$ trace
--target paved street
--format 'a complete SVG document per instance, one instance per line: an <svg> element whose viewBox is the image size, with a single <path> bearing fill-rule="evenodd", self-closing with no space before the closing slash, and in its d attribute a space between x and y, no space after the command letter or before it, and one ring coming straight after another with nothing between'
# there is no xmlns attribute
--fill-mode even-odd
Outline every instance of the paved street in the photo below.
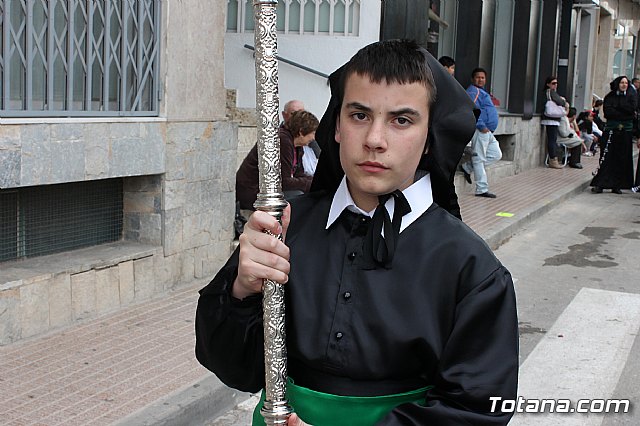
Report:
<svg viewBox="0 0 640 426"><path fill-rule="evenodd" d="M637 385L640 372L640 342L637 338L640 321L640 282L638 278L640 253L640 195L628 193L621 195L607 193L596 195L586 192L562 204L543 217L521 230L512 240L500 247L496 254L511 271L516 280L521 334L521 368L519 394L525 398L568 398L574 400L582 398L597 399L618 398L631 399L632 407L640 403L640 390ZM632 413L603 415L565 414L547 419L538 414L517 415L511 424L606 425L640 425L640 411L632 409Z"/></svg>
<svg viewBox="0 0 640 426"><path fill-rule="evenodd" d="M631 400L631 413L611 414L562 414L550 417L542 414L516 414L511 425L640 425L640 411L633 408L640 403L640 341L637 337L640 323L640 282L638 278L640 258L640 195L628 193L622 195L608 194L595 195L587 191L562 204L524 228L495 252L515 278L519 310L521 353L520 395L524 398L533 398L602 399L618 398ZM248 425L255 398L213 422L209 426Z"/></svg>

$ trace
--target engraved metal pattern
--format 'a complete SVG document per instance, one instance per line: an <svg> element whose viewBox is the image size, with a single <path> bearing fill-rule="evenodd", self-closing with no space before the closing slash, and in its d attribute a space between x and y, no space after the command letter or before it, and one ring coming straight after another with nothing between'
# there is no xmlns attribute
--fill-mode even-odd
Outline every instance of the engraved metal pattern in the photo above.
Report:
<svg viewBox="0 0 640 426"><path fill-rule="evenodd" d="M291 411L286 399L286 383L287 369L286 362L287 358L286 347L284 285L266 279L263 286L263 315L265 346L265 392L266 396L264 406L261 412L267 425L273 425L286 424L286 420Z"/></svg>
<svg viewBox="0 0 640 426"><path fill-rule="evenodd" d="M281 221L283 211L287 204L281 189L280 158L280 143L278 133L279 118L277 52L276 17L277 0L254 0L256 93L256 105L259 124L258 129L259 188L260 192L254 205L258 210L265 211ZM286 399L287 358L286 347L284 285L265 279L263 286L263 306L265 374L265 401L261 412L267 425L285 425L291 410ZM282 234L273 236L282 240Z"/></svg>
<svg viewBox="0 0 640 426"><path fill-rule="evenodd" d="M256 8L255 21L256 21L255 36L256 87L256 97L258 117L258 151L260 162L260 181L260 192L264 194L280 192L281 181L280 174L280 158L278 132L279 119L278 84L278 73L276 29L276 2L267 3L255 1L254 4Z"/></svg>

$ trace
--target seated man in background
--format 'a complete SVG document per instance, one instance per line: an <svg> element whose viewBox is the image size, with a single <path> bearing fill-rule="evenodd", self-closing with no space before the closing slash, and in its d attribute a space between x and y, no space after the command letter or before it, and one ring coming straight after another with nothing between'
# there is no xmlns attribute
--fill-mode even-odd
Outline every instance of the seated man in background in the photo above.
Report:
<svg viewBox="0 0 640 426"><path fill-rule="evenodd" d="M321 150L318 144L314 139L311 142L303 147L305 153L304 160L304 169L306 174L313 175L315 171L315 166L320 155ZM283 121L281 124L280 128L289 129L289 121L292 114L298 111L305 110L305 107L302 101L293 99L287 102L284 107L282 113Z"/></svg>
<svg viewBox="0 0 640 426"><path fill-rule="evenodd" d="M602 132L594 121L596 116L595 112L587 110L581 113L578 117L577 121L580 131L580 136L583 140L587 149L585 153L586 156L592 156L596 153L599 139L602 137Z"/></svg>
<svg viewBox="0 0 640 426"><path fill-rule="evenodd" d="M572 168L582 169L583 167L580 161L583 142L579 136L579 132L575 123L576 113L576 109L567 105L566 104L567 115L561 118L558 128L558 133L557 144L561 146L566 146L570 151L569 166Z"/></svg>
<svg viewBox="0 0 640 426"><path fill-rule="evenodd" d="M315 132L319 124L318 120L311 112L305 111L296 111L291 116L289 123L289 130L293 138L293 143L294 147L292 163L291 167L292 171L292 176L303 176L311 179L317 163L317 158L315 153L311 146L312 143L318 144L315 140ZM309 191L309 185L304 184L304 187L294 188L295 184L291 186L282 184L286 199ZM283 156L281 162L286 160Z"/></svg>
<svg viewBox="0 0 640 426"><path fill-rule="evenodd" d="M290 115L286 126L279 127L280 146L281 178L283 192L287 195L293 195L308 192L312 181L312 176L305 174L302 165L302 147L309 144L315 137L315 131L318 125L318 119L311 113L307 111L296 111ZM247 212L255 210L253 206L259 191L259 177L257 143L246 156L236 174L236 199L245 217Z"/></svg>

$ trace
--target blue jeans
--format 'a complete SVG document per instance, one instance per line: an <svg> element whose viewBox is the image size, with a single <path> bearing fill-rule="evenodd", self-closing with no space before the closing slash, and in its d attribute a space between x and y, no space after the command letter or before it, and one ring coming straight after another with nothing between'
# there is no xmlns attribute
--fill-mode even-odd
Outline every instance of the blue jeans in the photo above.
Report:
<svg viewBox="0 0 640 426"><path fill-rule="evenodd" d="M556 153L558 133L558 126L546 125L547 141L547 151L550 159L557 158L557 153Z"/></svg>
<svg viewBox="0 0 640 426"><path fill-rule="evenodd" d="M470 174L472 170L476 184L476 194L487 193L489 189L485 167L500 160L502 155L498 142L491 132L483 133L476 129L471 142L473 153L470 162L462 164L463 169Z"/></svg>

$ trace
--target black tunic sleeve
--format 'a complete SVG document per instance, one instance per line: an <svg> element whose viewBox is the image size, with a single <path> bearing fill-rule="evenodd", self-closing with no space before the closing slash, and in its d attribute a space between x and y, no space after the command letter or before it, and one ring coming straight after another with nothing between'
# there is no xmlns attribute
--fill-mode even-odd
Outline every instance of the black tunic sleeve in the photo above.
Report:
<svg viewBox="0 0 640 426"><path fill-rule="evenodd" d="M603 104L604 117L610 120L617 120L621 121L633 119L635 111L637 107L636 102L636 96L628 92L627 95L617 95L615 91L613 91L606 95Z"/></svg>
<svg viewBox="0 0 640 426"><path fill-rule="evenodd" d="M241 301L231 296L231 287L237 275L239 249L236 250L226 264L206 287L201 290L196 313L196 345L195 349L196 357L201 364L217 375L220 380L228 386L245 392L256 392L264 387L264 375L262 311L262 295L249 296Z"/></svg>
<svg viewBox="0 0 640 426"><path fill-rule="evenodd" d="M434 386L428 393L425 405L413 404L401 404L377 424L382 425L506 425L512 414L499 412L499 402L495 413L491 412L492 401L488 398L496 396L506 399L517 399L518 337L515 294L510 273L501 265L496 271L465 295L459 302L456 309L454 326L441 357Z"/></svg>

